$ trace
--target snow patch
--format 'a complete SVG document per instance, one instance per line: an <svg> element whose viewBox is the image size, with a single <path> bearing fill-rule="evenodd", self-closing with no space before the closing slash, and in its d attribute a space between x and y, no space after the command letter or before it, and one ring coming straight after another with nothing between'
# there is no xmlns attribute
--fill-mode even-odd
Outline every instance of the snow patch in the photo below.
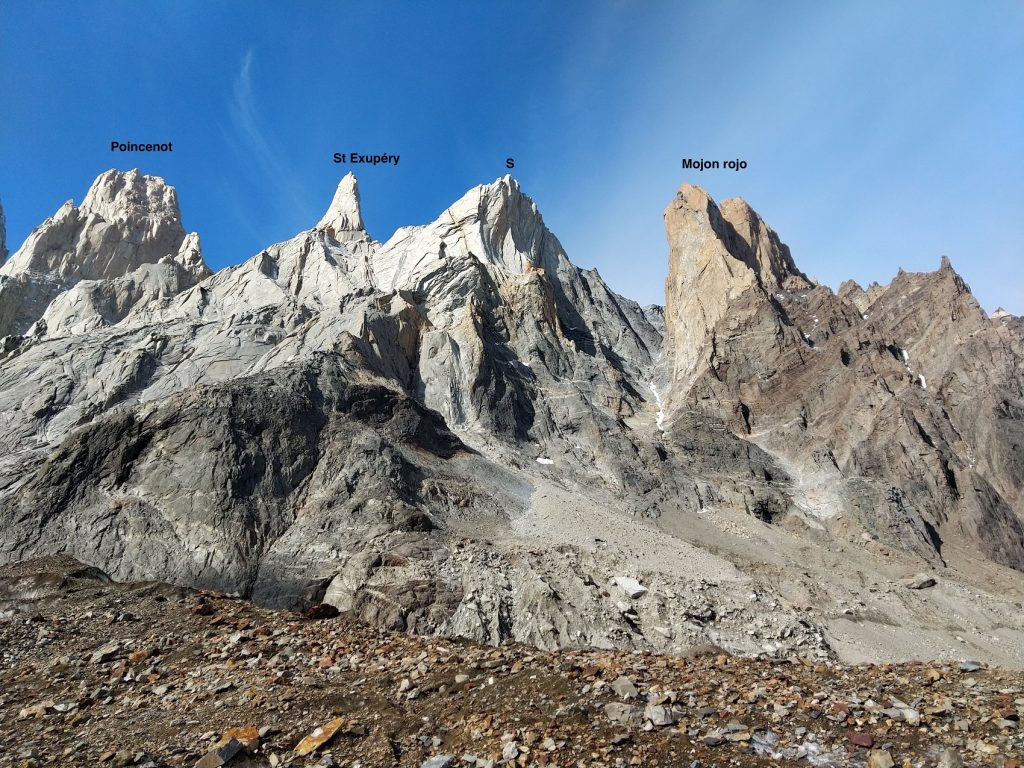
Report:
<svg viewBox="0 0 1024 768"><path fill-rule="evenodd" d="M653 381L649 383L649 387L655 398L658 407L658 411L656 419L656 425L658 430L664 432L664 423L665 413L660 395Z"/></svg>
<svg viewBox="0 0 1024 768"><path fill-rule="evenodd" d="M907 351L901 348L900 350L904 365L908 372L917 377L918 382L922 389L926 390L927 386L925 378L923 375L915 373L909 363L909 355Z"/></svg>
<svg viewBox="0 0 1024 768"><path fill-rule="evenodd" d="M555 462L549 458L543 457L538 457L535 462L545 465L551 465Z"/></svg>

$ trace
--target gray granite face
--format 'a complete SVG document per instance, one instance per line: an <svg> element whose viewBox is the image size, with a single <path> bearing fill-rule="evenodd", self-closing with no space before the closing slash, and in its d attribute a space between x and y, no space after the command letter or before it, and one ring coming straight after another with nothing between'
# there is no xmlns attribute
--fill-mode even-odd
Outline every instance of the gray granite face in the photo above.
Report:
<svg viewBox="0 0 1024 768"><path fill-rule="evenodd" d="M838 296L801 273L778 236L741 200L716 203L698 188L685 186L666 212L670 265L666 307L643 307L612 292L595 271L574 267L530 199L510 177L471 190L427 225L403 228L382 244L364 230L356 179L346 176L318 225L215 274L206 269L197 237L182 228L175 190L156 177L112 171L100 176L79 208L70 203L36 229L0 271L0 562L62 551L122 579L156 579L235 592L278 607L323 600L379 626L498 642L515 639L547 648L582 645L679 651L706 643L748 653L886 656L843 617L885 616L905 633L889 649L949 630L941 612L968 612L977 628L979 655L1007 653L984 640L989 625L1024 634L1013 590L1022 587L1022 329L1019 317L986 318L949 264L926 276L901 273L888 287L844 285ZM915 573L937 578L935 588L907 591L900 580Z"/></svg>

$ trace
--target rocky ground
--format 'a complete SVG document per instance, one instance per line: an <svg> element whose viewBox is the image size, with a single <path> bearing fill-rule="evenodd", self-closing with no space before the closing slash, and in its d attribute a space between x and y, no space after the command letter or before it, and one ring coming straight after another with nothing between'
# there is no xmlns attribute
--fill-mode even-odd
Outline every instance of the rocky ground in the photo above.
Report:
<svg viewBox="0 0 1024 768"><path fill-rule="evenodd" d="M47 558L0 568L0 766L431 766L872 766L1020 766L1023 751L1024 675L971 662L847 666L797 657L775 660L735 657L710 647L683 657L586 649L541 652L523 645L494 647L456 640L422 638L368 627L326 608L305 614L269 611L229 596L158 584L118 584L68 558Z"/></svg>

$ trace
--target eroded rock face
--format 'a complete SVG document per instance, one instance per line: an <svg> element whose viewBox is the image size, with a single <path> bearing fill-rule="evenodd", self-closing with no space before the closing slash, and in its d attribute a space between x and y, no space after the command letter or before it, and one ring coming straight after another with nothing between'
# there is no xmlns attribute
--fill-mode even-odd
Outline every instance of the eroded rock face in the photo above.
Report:
<svg viewBox="0 0 1024 768"><path fill-rule="evenodd" d="M911 635L934 621L936 600L962 610L952 574L896 606L888 599L906 575L981 562L1020 568L1021 322L1010 315L987 319L949 265L930 275L899 275L888 288L829 290L806 279L777 235L740 199L716 205L700 188L684 186L665 214L671 254L666 307L643 308L611 291L596 272L574 267L531 200L510 177L472 189L428 224L400 229L384 244L365 231L355 177L345 176L318 225L213 275L205 268L196 235L184 234L173 189L157 178L113 172L101 175L79 209L69 204L35 231L0 273L0 316L8 335L0 349L0 561L67 552L118 579L158 579L240 593L272 606L324 601L381 627L498 642L514 639L546 648L585 645L677 651L707 643L746 653L828 653L829 617L859 611L905 622ZM1024 635L1024 626L1003 611L1018 576L999 570L1000 587L974 620ZM895 589L866 598L864 583L884 572ZM647 590L631 597L614 585L637 581Z"/></svg>
<svg viewBox="0 0 1024 768"><path fill-rule="evenodd" d="M697 410L727 420L732 430L764 449L800 479L795 506L814 518L854 514L872 535L941 563L946 549L966 547L1017 570L1024 569L1024 529L1021 503L1022 419L1022 340L1011 324L988 319L945 257L937 273L899 273L891 285L865 291L847 282L838 296L797 273L787 250L742 201L725 201L719 210L701 190L685 185L666 214L671 249L665 338L675 366L667 420L670 430L675 412Z"/></svg>
<svg viewBox="0 0 1024 768"><path fill-rule="evenodd" d="M665 211L665 225L670 247L669 274L666 283L666 318L667 348L673 360L673 381L687 381L703 361L709 339L714 340L717 327L740 298L749 292L770 302L774 292L785 289L795 291L807 290L812 284L796 268L788 249L777 236L743 200L727 200L720 209L701 188L685 183Z"/></svg>

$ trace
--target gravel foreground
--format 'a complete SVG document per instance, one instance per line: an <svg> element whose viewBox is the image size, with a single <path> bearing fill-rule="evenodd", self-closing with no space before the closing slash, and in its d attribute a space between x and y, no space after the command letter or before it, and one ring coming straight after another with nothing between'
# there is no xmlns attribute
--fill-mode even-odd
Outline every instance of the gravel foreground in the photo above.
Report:
<svg viewBox="0 0 1024 768"><path fill-rule="evenodd" d="M1021 766L1024 753L1024 674L969 662L847 666L802 659L737 659L709 646L682 658L614 651L574 650L551 653L517 645L496 648L453 639L410 636L367 627L325 608L308 615L264 610L238 598L159 584L116 584L70 558L45 558L0 568L0 766L41 766L393 766L467 768L475 766L941 766Z"/></svg>

